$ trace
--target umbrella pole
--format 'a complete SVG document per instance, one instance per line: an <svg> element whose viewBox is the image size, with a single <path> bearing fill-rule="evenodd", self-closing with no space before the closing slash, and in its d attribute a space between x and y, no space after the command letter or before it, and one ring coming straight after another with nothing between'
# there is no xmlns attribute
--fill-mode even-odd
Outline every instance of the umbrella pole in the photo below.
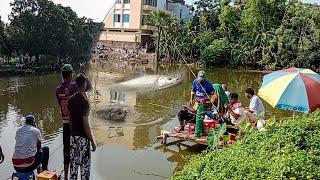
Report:
<svg viewBox="0 0 320 180"><path fill-rule="evenodd" d="M295 111L293 111L293 121L295 118Z"/></svg>

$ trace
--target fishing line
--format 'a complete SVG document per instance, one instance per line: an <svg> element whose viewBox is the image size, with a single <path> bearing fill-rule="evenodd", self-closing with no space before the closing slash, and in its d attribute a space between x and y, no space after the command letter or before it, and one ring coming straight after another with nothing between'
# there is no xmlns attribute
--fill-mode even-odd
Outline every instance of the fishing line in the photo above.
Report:
<svg viewBox="0 0 320 180"><path fill-rule="evenodd" d="M219 111L215 105L214 102L213 103L210 97L207 93L203 86L202 85L197 79L197 77L193 71L190 67L186 60L184 55L183 55L179 49L177 49L178 54L179 54L184 62L187 66L189 70L192 74L198 83L201 87L207 97L212 105L213 109L214 108L218 113ZM222 118L219 113L217 114L221 117L219 118ZM174 41L170 39L172 43Z"/></svg>
<svg viewBox="0 0 320 180"><path fill-rule="evenodd" d="M55 151L56 153L61 147L62 149L63 144L59 145L52 153L50 153L49 157L51 157L54 153L55 155Z"/></svg>
<svg viewBox="0 0 320 180"><path fill-rule="evenodd" d="M160 107L168 109L180 111L178 110L181 110L173 107L169 107L157 104L152 103L148 103L151 105Z"/></svg>
<svg viewBox="0 0 320 180"><path fill-rule="evenodd" d="M143 173L134 169L130 168L129 167L130 170L139 175L147 176L151 176L158 177L165 179L169 179L169 177L167 177L155 174L151 173Z"/></svg>

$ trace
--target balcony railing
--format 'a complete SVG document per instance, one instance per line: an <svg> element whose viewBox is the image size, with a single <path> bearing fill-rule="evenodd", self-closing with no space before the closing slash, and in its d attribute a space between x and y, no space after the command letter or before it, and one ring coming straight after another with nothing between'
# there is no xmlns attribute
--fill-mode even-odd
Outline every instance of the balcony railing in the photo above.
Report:
<svg viewBox="0 0 320 180"><path fill-rule="evenodd" d="M156 27L151 25L150 25L141 25L141 29L146 30L153 30L151 31L156 30Z"/></svg>
<svg viewBox="0 0 320 180"><path fill-rule="evenodd" d="M148 11L152 11L157 10L157 7L152 6L148 5L143 5L143 10Z"/></svg>
<svg viewBox="0 0 320 180"><path fill-rule="evenodd" d="M150 6L157 7L157 0L143 0L143 5L145 5Z"/></svg>

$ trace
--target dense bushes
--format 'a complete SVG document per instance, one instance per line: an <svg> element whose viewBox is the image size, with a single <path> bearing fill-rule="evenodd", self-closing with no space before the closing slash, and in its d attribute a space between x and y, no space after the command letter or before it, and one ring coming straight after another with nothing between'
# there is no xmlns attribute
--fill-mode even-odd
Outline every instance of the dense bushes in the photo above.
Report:
<svg viewBox="0 0 320 180"><path fill-rule="evenodd" d="M234 144L222 150L216 150L205 154L197 155L191 158L189 163L185 167L183 171L177 174L172 178L173 180L190 179L267 179L320 179L320 110L310 115L303 116L294 120L291 119L282 124L270 121L268 126L265 132L254 132L245 136L245 138Z"/></svg>
<svg viewBox="0 0 320 180"><path fill-rule="evenodd" d="M201 55L201 59L203 63L215 65L227 64L230 57L230 51L231 53L230 47L228 43L225 39L221 39L213 41L212 45L208 46L202 51Z"/></svg>

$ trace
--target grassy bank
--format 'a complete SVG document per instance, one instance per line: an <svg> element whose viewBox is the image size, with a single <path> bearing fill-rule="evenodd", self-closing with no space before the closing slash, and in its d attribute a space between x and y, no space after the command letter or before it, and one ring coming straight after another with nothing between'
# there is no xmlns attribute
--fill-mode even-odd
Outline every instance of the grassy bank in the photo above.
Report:
<svg viewBox="0 0 320 180"><path fill-rule="evenodd" d="M269 120L268 126L265 132L252 132L247 134L243 139L232 145L223 149L214 151L204 154L196 155L192 157L182 171L178 173L172 178L173 180L214 179L320 179L320 110L312 114L303 116L295 119L286 119L283 123L275 122L275 120Z"/></svg>

